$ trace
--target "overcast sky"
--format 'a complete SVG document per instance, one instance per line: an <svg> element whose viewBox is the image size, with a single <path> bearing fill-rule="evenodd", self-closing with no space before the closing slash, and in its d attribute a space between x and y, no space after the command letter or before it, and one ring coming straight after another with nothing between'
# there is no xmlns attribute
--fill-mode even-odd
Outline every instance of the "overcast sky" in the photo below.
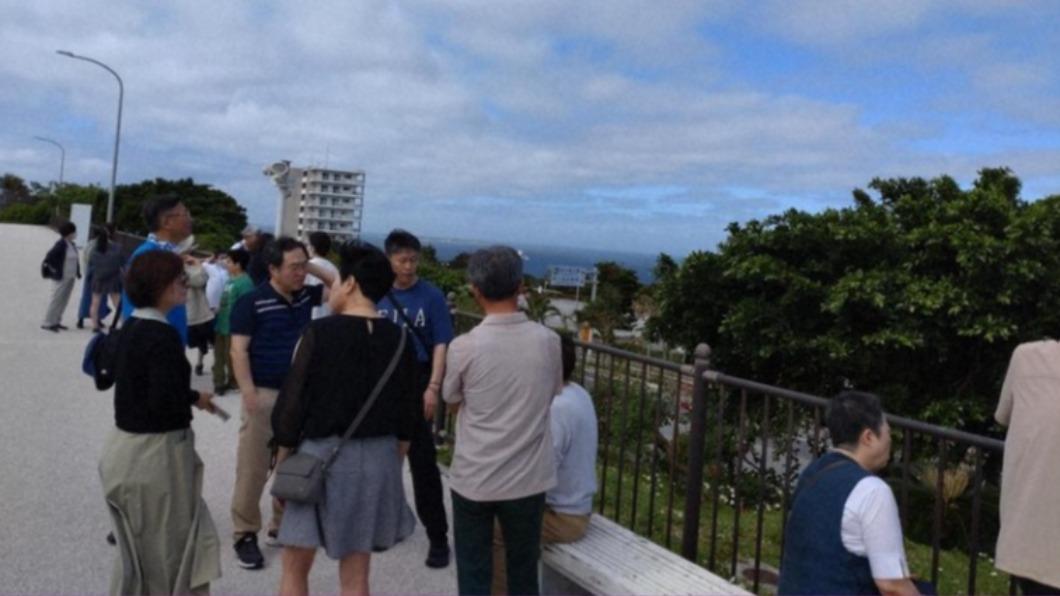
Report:
<svg viewBox="0 0 1060 596"><path fill-rule="evenodd" d="M60 48L99 59L119 71L127 85L118 183L188 176L233 194L255 222L272 224L277 193L261 169L276 160L367 171L364 230L378 233L400 225L426 236L674 253L715 248L727 225L794 207L813 210L850 204L850 191L877 176L953 176L966 186L983 166L1010 166L1024 182L1024 199L1060 193L1060 37L1060 2L953 0L694 2L640 1L333 1L329 2L0 0L0 170L41 182L57 178L58 150L31 137L50 136L67 146L66 181L108 184L116 107L116 83L103 69L54 54Z"/></svg>

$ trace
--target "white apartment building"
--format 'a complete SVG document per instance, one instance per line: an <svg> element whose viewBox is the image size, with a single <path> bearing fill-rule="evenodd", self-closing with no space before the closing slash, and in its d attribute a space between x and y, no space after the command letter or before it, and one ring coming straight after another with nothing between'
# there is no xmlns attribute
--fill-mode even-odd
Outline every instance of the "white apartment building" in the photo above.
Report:
<svg viewBox="0 0 1060 596"><path fill-rule="evenodd" d="M337 242L360 238L364 194L365 176L364 171L349 171L310 167L305 168L291 167L290 162L285 160L273 164L265 169L263 174L272 178L281 193L277 213L276 234L293 236L304 241L312 231L325 231Z"/></svg>

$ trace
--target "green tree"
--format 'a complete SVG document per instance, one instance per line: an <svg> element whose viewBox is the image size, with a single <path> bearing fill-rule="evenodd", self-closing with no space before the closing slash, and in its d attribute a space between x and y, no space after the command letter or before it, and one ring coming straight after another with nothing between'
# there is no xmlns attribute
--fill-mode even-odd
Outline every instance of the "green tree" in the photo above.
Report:
<svg viewBox="0 0 1060 596"><path fill-rule="evenodd" d="M562 313L553 305L549 294L545 292L539 292L534 290L530 290L524 294L526 301L526 305L522 309L526 314L528 318L539 323L544 324L549 317L561 317Z"/></svg>
<svg viewBox="0 0 1060 596"><path fill-rule="evenodd" d="M0 181L0 209L13 204L29 202L31 196L30 189L22 178L10 173L5 173Z"/></svg>
<svg viewBox="0 0 1060 596"><path fill-rule="evenodd" d="M1060 320L1060 195L1028 203L1019 198L1020 182L1007 168L983 169L971 189L963 190L950 177L875 179L868 185L879 197L856 189L853 206L812 214L795 210L728 228L729 236L716 253L695 253L656 285L659 314L650 325L669 341L691 349L699 340L711 343L716 366L731 373L822 394L850 386L881 392L889 410L971 430L988 429L990 416L1011 350L1017 343L1055 334Z"/></svg>
<svg viewBox="0 0 1060 596"><path fill-rule="evenodd" d="M117 187L115 195L115 223L119 229L143 235L149 232L141 214L144 203L155 195L173 193L180 197L194 218L194 231L198 245L209 250L220 250L228 247L240 234L247 222L245 209L231 196L208 185L195 183L192 179L169 180L159 178Z"/></svg>
<svg viewBox="0 0 1060 596"><path fill-rule="evenodd" d="M641 286L635 271L612 261L602 261L595 264L598 274L598 283L600 287L609 286L615 290L616 294L617 305L622 313L630 313L632 309L632 303Z"/></svg>
<svg viewBox="0 0 1060 596"><path fill-rule="evenodd" d="M610 344L615 343L615 331L629 324L630 320L629 309L623 309L621 294L618 289L611 285L600 285L596 299L585 305L576 312L576 318L579 323L587 323L598 332L603 343Z"/></svg>

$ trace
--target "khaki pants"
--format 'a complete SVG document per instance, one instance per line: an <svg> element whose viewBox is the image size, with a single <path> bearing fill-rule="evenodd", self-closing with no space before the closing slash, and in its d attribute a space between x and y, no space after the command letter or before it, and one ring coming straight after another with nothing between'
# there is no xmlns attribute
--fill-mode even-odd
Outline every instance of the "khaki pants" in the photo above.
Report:
<svg viewBox="0 0 1060 596"><path fill-rule="evenodd" d="M43 322L43 326L52 326L59 325L69 302L76 280L75 273L66 273L72 268L67 266L63 279L53 281L52 293L46 313Z"/></svg>
<svg viewBox="0 0 1060 596"><path fill-rule="evenodd" d="M215 388L227 388L230 384L234 384L234 376L232 372L229 353L231 344L231 336L216 333L214 343L214 362L212 370L213 384Z"/></svg>
<svg viewBox="0 0 1060 596"><path fill-rule="evenodd" d="M234 540L238 540L245 533L256 533L262 529L260 502L268 477L271 455L268 445L272 438L271 416L278 393L275 389L257 387L256 392L260 404L254 413L250 414L242 407L237 453L236 479L231 508L234 530ZM269 526L269 530L278 530L283 512L278 502L273 498L272 503L273 516Z"/></svg>
<svg viewBox="0 0 1060 596"><path fill-rule="evenodd" d="M585 535L588 527L591 514L581 515L574 515L559 513L546 507L543 517L542 524L541 544L575 542ZM507 594L507 577L505 559L504 539L499 524L495 524L494 529L493 554L493 568L491 588L491 595L502 595Z"/></svg>

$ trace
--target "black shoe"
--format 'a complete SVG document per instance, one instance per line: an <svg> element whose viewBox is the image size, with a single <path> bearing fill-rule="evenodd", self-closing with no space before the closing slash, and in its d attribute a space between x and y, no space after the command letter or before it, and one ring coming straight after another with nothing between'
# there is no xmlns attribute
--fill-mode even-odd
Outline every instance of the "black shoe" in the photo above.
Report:
<svg viewBox="0 0 1060 596"><path fill-rule="evenodd" d="M245 533L234 545L237 557L237 561L240 566L246 569L262 569L264 566L264 558L257 544L257 537L255 533Z"/></svg>
<svg viewBox="0 0 1060 596"><path fill-rule="evenodd" d="M69 328L61 324L58 324L54 327L57 327L58 330L69 330Z"/></svg>
<svg viewBox="0 0 1060 596"><path fill-rule="evenodd" d="M56 325L49 326L47 325L41 325L41 329L58 333L60 328Z"/></svg>
<svg viewBox="0 0 1060 596"><path fill-rule="evenodd" d="M429 550L427 558L425 562L426 566L432 568L443 568L448 566L450 558L450 550L447 543L432 544Z"/></svg>

